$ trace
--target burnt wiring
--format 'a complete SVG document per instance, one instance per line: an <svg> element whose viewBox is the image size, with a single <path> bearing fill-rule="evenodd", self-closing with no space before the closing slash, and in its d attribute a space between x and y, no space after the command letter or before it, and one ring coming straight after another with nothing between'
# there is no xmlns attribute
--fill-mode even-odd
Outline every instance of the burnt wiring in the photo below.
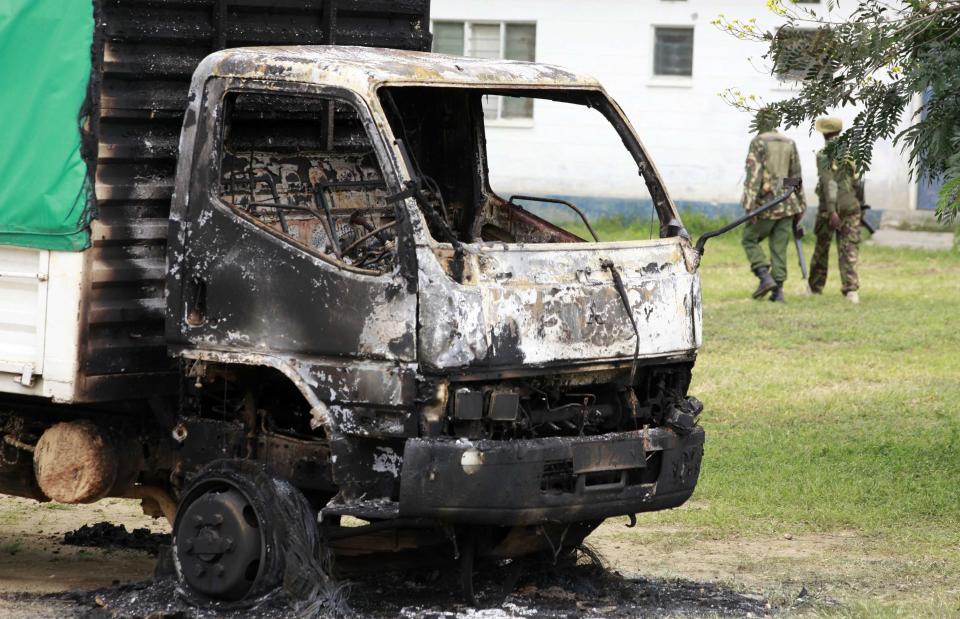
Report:
<svg viewBox="0 0 960 619"><path fill-rule="evenodd" d="M268 174L254 178L254 182L259 181L266 182L271 191L273 199L273 204L269 205L275 208L282 230L285 234L289 234L289 227L280 200L275 180L271 174ZM258 203L255 200L251 205L251 212ZM253 187L253 182L250 186Z"/></svg>
<svg viewBox="0 0 960 619"><path fill-rule="evenodd" d="M555 545L547 530L541 525L538 526L538 531L545 539L549 544L553 557L554 565L556 563L564 547L563 544L569 529L569 525L563 528L559 537L558 543Z"/></svg>
<svg viewBox="0 0 960 619"><path fill-rule="evenodd" d="M339 236L330 205L326 199L325 194L327 187L322 184L316 184L314 192L316 202L325 215L325 219L321 218L321 220L325 225L328 237L333 247L334 252L337 257L342 259L344 253L341 248Z"/></svg>
<svg viewBox="0 0 960 619"><path fill-rule="evenodd" d="M431 177L421 174L421 178L425 186L431 194L436 199L444 221L450 222L451 220L447 207L438 183Z"/></svg>
<svg viewBox="0 0 960 619"><path fill-rule="evenodd" d="M393 227L399 222L394 220L369 231L351 243L347 247L342 250L343 254L347 255L362 243ZM384 241L380 239L382 243Z"/></svg>
<svg viewBox="0 0 960 619"><path fill-rule="evenodd" d="M308 203L294 204L285 204L278 188L278 181L270 172L256 176L239 179L234 177L224 182L230 189L230 196L235 195L238 187L256 197L253 187L258 183L264 183L271 193L268 199L253 199L242 204L237 204L231 200L231 206L245 210L249 215L264 220L258 209L265 208L275 212L280 231L285 235L296 236L294 225L296 214L307 215L318 221L328 246L319 248L351 266L382 270L382 265L390 262L395 255L396 245L396 235L392 230L400 221L395 219L375 224L359 210L352 212L349 217L336 213L325 192L339 190L364 189L382 185L382 181L344 181L333 183L318 183L312 188L313 206ZM287 214L294 213L294 220Z"/></svg>
<svg viewBox="0 0 960 619"><path fill-rule="evenodd" d="M630 378L630 385L634 383L639 360L640 333L632 310L627 292L621 276L615 264L610 260L606 259L601 262L602 268L610 271L614 284L633 329L635 337L635 347L631 369Z"/></svg>

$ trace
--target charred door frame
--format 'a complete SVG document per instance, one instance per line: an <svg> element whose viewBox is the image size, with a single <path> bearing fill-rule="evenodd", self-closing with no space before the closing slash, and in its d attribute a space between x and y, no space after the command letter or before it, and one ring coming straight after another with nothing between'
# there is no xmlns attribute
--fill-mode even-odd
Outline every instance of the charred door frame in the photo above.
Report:
<svg viewBox="0 0 960 619"><path fill-rule="evenodd" d="M458 376L463 379L544 374L545 369L551 372L581 371L580 368L600 366L607 368L632 367L631 360L619 357L602 357L531 365L519 359L496 365L482 361L494 336L476 337L487 326L476 317L481 315L482 296L474 280L479 270L478 264L491 244L460 243L466 257L463 281L454 280L449 266L456 254L452 243L437 240L430 232L424 217L409 199L420 274L418 318L418 361L422 372L427 375ZM669 243L678 245L686 272L693 273L697 267L689 237L679 220L678 211L666 191L662 178L623 111L602 87L557 84L543 85L508 83L448 83L410 81L384 81L371 96L371 106L382 110L378 91L383 88L417 87L501 91L521 91L525 93L578 93L601 100L595 106L620 137L624 147L633 158L654 201L661 224L659 239L632 243L627 241L592 243L588 247L598 259L605 252ZM562 250L573 245L565 243L516 244L494 243L496 248L535 251ZM485 145L477 144L478 164L479 186L487 188ZM658 353L654 362L690 359L696 353L684 349L662 355ZM692 329L695 341L698 328L699 291L694 283L690 293L693 301ZM513 348L515 337L508 326L501 345L506 349ZM452 361L438 362L440 351L455 351L456 358ZM474 124L474 130L483 133L484 127L481 116ZM393 127L385 122L384 135L393 136ZM404 158L396 147L393 154L400 162ZM642 357L636 363L651 363ZM406 170L405 180L410 179L410 170ZM576 243L577 249L583 251L583 244ZM463 326L474 331L465 334Z"/></svg>
<svg viewBox="0 0 960 619"><path fill-rule="evenodd" d="M359 94L346 88L286 81L212 77L196 93L202 100L190 106L184 126L181 148L190 149L192 157L179 169L176 188L187 200L176 200L168 259L167 335L171 353L185 358L222 363L272 367L279 370L294 382L328 430L351 424L353 409L382 407L406 409L413 403L416 366L416 315L417 267L409 214L404 203L396 204L398 261L390 272L378 275L354 272L349 266L319 254L242 215L221 200L219 192L225 97L231 93L248 92L337 99L353 105L373 146L388 192L400 192L399 174L368 102ZM381 353L365 354L357 344L358 333L314 330L336 342L324 350L303 346L279 346L245 346L234 341L206 341L202 328L190 324L187 317L199 292L196 273L211 269L218 259L198 255L197 240L206 235L209 241L238 231L266 248L287 253L303 272L303 279L318 283L323 279L340 278L343 295L351 295L362 310L377 306L377 295L410 305L411 327L403 340L382 342ZM236 225L236 231L213 225L213 233L204 232L198 220L203 212ZM315 316L334 315L334 309L316 306ZM264 320L282 321L284 316L263 316ZM405 317L394 316L395 323L404 327Z"/></svg>
<svg viewBox="0 0 960 619"><path fill-rule="evenodd" d="M521 87L503 88L495 85L489 90L498 91L520 90L535 91L579 92L583 93L586 104L581 106L594 109L601 114L618 136L637 166L641 179L646 186L661 224L660 233L661 238L672 235L667 234L669 226L679 224L679 212L666 190L662 178L636 132L623 111L612 97L603 88L575 87L555 87L525 88ZM477 151L476 156L481 163L479 184L483 192L489 196L504 199L490 186L487 144L487 129L482 115L475 127ZM570 105L582 105L574 102L555 100Z"/></svg>
<svg viewBox="0 0 960 619"><path fill-rule="evenodd" d="M379 90L409 87L474 90L544 92L579 92L602 99L602 105L594 107L610 124L620 137L627 151L634 160L653 201L661 224L660 237L677 236L690 240L680 221L679 211L669 194L658 169L649 155L638 134L619 104L601 87L556 84L542 85L491 82L487 84L467 83L448 83L405 81L388 81L378 84L371 98L371 107L386 120L380 103ZM473 122L477 137L478 186L490 195L496 195L489 186L486 146L486 129L482 115ZM416 208L415 203L411 203L415 214L413 229L417 247L452 252L453 248L449 242L439 241L431 235L423 217ZM385 120L383 129L393 138L393 127ZM403 157L395 148L392 155L399 161ZM404 181L410 180L410 170L402 175Z"/></svg>
<svg viewBox="0 0 960 619"><path fill-rule="evenodd" d="M206 175L197 182L196 172L192 173L187 190L190 196L186 209L181 215L184 220L189 220L197 203L199 187L208 186L207 200L231 214L237 214L236 210L223 203L218 194L220 183L221 145L224 128L224 98L233 93L254 93L338 99L353 105L372 144L388 190L397 192L401 190L400 174L393 154L384 141L376 116L383 113L379 108L371 109L369 101L355 91L343 87L276 80L257 80L238 78L214 78L209 79L203 89L203 100L200 106L193 161L204 160L208 165L198 170ZM402 201L395 205L399 236L398 250L400 275L413 287L416 283L415 250L407 243L412 231L409 225L409 215ZM352 267L304 246L302 250L339 268L351 271ZM285 242L293 240L272 229L253 222L259 228ZM211 100L215 98L217 103L210 114ZM407 288L412 293L416 288Z"/></svg>

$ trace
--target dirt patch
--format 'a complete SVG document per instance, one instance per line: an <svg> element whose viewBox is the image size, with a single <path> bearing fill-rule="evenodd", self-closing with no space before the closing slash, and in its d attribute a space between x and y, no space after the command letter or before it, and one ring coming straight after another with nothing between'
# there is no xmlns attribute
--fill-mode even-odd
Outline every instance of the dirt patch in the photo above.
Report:
<svg viewBox="0 0 960 619"><path fill-rule="evenodd" d="M106 521L131 529L146 528L152 533L169 533L169 527L165 521L144 517L137 501L110 499L91 505L76 506L46 503L0 495L0 593L44 593L80 589L88 590L120 583L136 582L151 578L157 560L146 552L113 547L93 548L65 545L63 541L66 534L89 524ZM0 616L5 609L0 605Z"/></svg>
<svg viewBox="0 0 960 619"><path fill-rule="evenodd" d="M626 575L640 574L644 577L669 578L678 575L700 582L711 582L760 593L776 608L812 607L830 613L839 606L854 608L867 603L880 607L933 608L930 614L937 615L944 607L957 614L957 590L947 557L921 555L911 546L896 547L855 531L837 531L825 533L788 533L715 536L708 528L686 528L654 524L625 528L626 519L615 519L602 525L588 540L610 563Z"/></svg>
<svg viewBox="0 0 960 619"><path fill-rule="evenodd" d="M851 545L858 545L858 536L852 533L808 534L797 535L787 534L745 538L703 539L695 536L698 532L671 527L639 526L634 529L627 529L618 520L605 522L588 540L605 558L609 563L624 573L640 573L664 577L679 574L691 579L721 582L733 580L749 588L770 587L772 574L754 568L760 564L795 564L819 565L840 555L849 553Z"/></svg>

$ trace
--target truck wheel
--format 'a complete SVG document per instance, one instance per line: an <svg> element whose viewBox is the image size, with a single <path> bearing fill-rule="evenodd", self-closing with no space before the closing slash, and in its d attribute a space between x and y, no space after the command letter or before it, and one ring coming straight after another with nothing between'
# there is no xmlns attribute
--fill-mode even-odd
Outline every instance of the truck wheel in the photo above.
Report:
<svg viewBox="0 0 960 619"><path fill-rule="evenodd" d="M292 599L298 602L314 602L324 591L323 585L330 582L322 560L315 516L305 497L288 482L270 475L262 465L242 460L222 460L211 463L197 475L180 501L173 529L173 557L176 574L188 598L197 605L224 608L240 607L256 601L281 586Z"/></svg>

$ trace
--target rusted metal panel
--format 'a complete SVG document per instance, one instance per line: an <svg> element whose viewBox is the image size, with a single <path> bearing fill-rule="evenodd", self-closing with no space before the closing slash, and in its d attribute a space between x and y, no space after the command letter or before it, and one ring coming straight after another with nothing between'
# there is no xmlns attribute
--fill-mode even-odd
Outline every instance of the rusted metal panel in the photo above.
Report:
<svg viewBox="0 0 960 619"><path fill-rule="evenodd" d="M463 284L455 283L441 268L430 250L420 249L420 350L422 363L439 370L469 366L510 366L559 364L633 357L635 345L634 331L609 274L600 263L610 259L620 270L640 332L640 357L649 358L695 352L699 345L699 273L687 271L680 238L648 242L591 244L509 245L490 244L476 247L473 261L467 261Z"/></svg>
<svg viewBox="0 0 960 619"><path fill-rule="evenodd" d="M274 49L240 48L221 51L208 57L198 73L225 77L261 79L265 77L280 80L340 86L364 93L371 93L382 84L402 84L495 87L499 85L514 87L525 86L547 88L573 87L600 89L599 83L592 77L549 64L457 57L399 49L387 50L337 45L332 47L316 46L279 47Z"/></svg>

